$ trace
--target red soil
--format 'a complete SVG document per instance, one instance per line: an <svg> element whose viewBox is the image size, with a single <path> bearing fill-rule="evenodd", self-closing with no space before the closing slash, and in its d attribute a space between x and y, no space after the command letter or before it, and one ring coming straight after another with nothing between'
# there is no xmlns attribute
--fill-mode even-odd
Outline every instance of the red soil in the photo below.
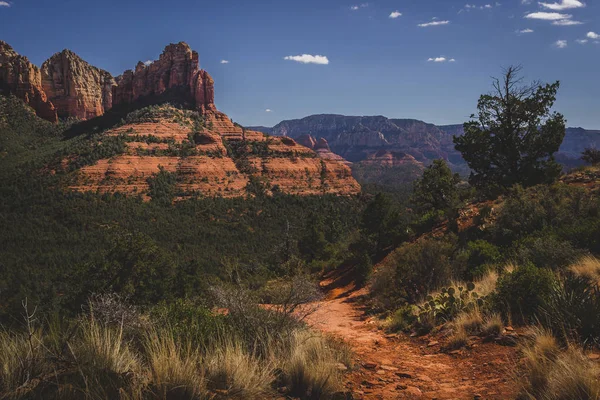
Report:
<svg viewBox="0 0 600 400"><path fill-rule="evenodd" d="M431 344L432 341L444 343L442 337L411 338L406 335L387 335L379 329L375 320L367 316L361 304L361 299L366 293L366 289L356 290L352 282L343 288L339 278L329 276L321 284L329 294L314 314L310 315L309 322L314 328L341 338L351 346L355 353L355 369L347 374L346 388L357 399L506 399L515 398L515 386L511 378L513 369L517 362L517 349L490 343L483 344L479 339L471 338L471 348L448 354L440 352L440 344Z"/></svg>

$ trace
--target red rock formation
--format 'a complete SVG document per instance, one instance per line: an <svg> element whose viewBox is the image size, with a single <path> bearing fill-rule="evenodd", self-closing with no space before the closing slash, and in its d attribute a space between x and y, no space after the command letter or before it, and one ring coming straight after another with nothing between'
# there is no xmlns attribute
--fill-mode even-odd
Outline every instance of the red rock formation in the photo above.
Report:
<svg viewBox="0 0 600 400"><path fill-rule="evenodd" d="M112 88L116 83L111 74L91 65L69 50L65 50L55 54L41 66L42 84L44 90L57 109L59 118L73 117L83 119L88 119L103 115L105 111L112 107Z"/></svg>
<svg viewBox="0 0 600 400"><path fill-rule="evenodd" d="M295 140L300 144L311 149L315 149L316 142L314 138L310 135L309 134L305 134L300 136Z"/></svg>
<svg viewBox="0 0 600 400"><path fill-rule="evenodd" d="M182 100L187 100L193 102L196 108L204 113L217 111L214 102L214 81L206 71L199 69L199 60L198 53L194 51L184 42L168 45L160 56L158 60L146 65L140 61L134 71L128 70L121 76L117 78L117 85L113 90L113 104L130 103L135 101L141 97L162 94L169 89L182 88Z"/></svg>
<svg viewBox="0 0 600 400"><path fill-rule="evenodd" d="M38 67L29 62L27 58L18 54L5 41L0 41L0 89L2 92L12 94L21 99L35 110L37 115L40 117L53 122L57 122L57 113L54 105L47 97L42 87L41 73Z"/></svg>

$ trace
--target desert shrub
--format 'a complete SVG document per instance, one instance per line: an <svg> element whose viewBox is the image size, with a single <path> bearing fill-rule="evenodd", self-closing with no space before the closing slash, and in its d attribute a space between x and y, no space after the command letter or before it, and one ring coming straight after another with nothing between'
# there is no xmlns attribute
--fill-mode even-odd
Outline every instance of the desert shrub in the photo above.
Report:
<svg viewBox="0 0 600 400"><path fill-rule="evenodd" d="M404 244L392 253L385 261L395 269L395 275L393 283L403 290L405 299L412 303L430 292L447 284L455 273L452 263L452 256L456 246L448 240L429 239L414 243Z"/></svg>
<svg viewBox="0 0 600 400"><path fill-rule="evenodd" d="M597 365L593 363L574 345L562 350L552 335L544 331L538 331L533 342L523 348L524 364L522 374L519 379L520 389L518 399L569 400L595 400L600 398L600 370Z"/></svg>
<svg viewBox="0 0 600 400"><path fill-rule="evenodd" d="M150 317L153 324L157 326L169 327L170 332L174 337L176 341L191 341L199 345L208 345L208 341L222 333L226 330L227 316L212 313L209 309L202 305L188 300L179 299L169 303L162 303L154 307L150 311Z"/></svg>
<svg viewBox="0 0 600 400"><path fill-rule="evenodd" d="M586 148L582 154L582 155L581 159L586 162L592 165L596 165L600 163L600 149L592 148Z"/></svg>
<svg viewBox="0 0 600 400"><path fill-rule="evenodd" d="M577 249L568 241L562 240L553 235L546 235L539 237L529 237L519 242L516 254L516 259L521 265L530 262L536 266L542 268L549 268L553 270L560 270L570 265L585 253Z"/></svg>
<svg viewBox="0 0 600 400"><path fill-rule="evenodd" d="M589 258L583 260L571 268L571 273L565 275L553 289L541 308L542 313L541 322L564 342L571 341L576 341L588 346L600 344L600 286L598 282L597 271L594 267L598 267L597 260Z"/></svg>
<svg viewBox="0 0 600 400"><path fill-rule="evenodd" d="M541 305L547 300L556 284L556 279L551 271L539 268L531 264L526 264L516 268L514 271L505 273L499 278L497 286L497 291L493 297L493 302L496 308L502 310L505 314L511 316L516 322L530 322L537 314Z"/></svg>
<svg viewBox="0 0 600 400"><path fill-rule="evenodd" d="M409 305L405 305L394 312L389 318L386 322L386 326L387 330L392 332L405 331L409 330L415 323L418 318L415 314L414 306Z"/></svg>
<svg viewBox="0 0 600 400"><path fill-rule="evenodd" d="M484 240L478 240L467 243L465 251L467 258L467 269L464 275L465 279L473 279L478 278L484 275L486 271L490 268L490 264L493 264L499 261L501 257L499 248L496 246Z"/></svg>

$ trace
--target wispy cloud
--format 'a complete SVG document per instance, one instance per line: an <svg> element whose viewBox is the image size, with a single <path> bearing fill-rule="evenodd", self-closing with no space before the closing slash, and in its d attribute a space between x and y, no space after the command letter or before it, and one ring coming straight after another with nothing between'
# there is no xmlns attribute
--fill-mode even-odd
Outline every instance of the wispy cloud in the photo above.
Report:
<svg viewBox="0 0 600 400"><path fill-rule="evenodd" d="M366 8L369 7L369 3L361 3L363 4L355 5L354 5L349 8L353 11L356 11L362 8Z"/></svg>
<svg viewBox="0 0 600 400"><path fill-rule="evenodd" d="M0 7L11 7L11 3L10 3L6 1L0 1Z"/></svg>
<svg viewBox="0 0 600 400"><path fill-rule="evenodd" d="M575 20L567 19L563 19L565 20L561 20L553 21L552 23L553 25L562 26L566 26L581 25L584 23L583 22Z"/></svg>
<svg viewBox="0 0 600 400"><path fill-rule="evenodd" d="M518 30L517 33L521 34L525 34L532 33L535 31L532 29L527 28L527 29Z"/></svg>
<svg viewBox="0 0 600 400"><path fill-rule="evenodd" d="M579 44L584 44L588 43L588 40L586 39L578 39L575 41Z"/></svg>
<svg viewBox="0 0 600 400"><path fill-rule="evenodd" d="M397 11L392 12L389 16L389 18L395 19L403 15L402 14L402 13L396 10Z"/></svg>
<svg viewBox="0 0 600 400"><path fill-rule="evenodd" d="M454 58L448 59L446 57L440 56L441 57L430 58L426 61L431 62L437 63L452 62L456 62L456 60Z"/></svg>
<svg viewBox="0 0 600 400"><path fill-rule="evenodd" d="M272 112L272 110L267 108L265 111L265 112L270 113Z"/></svg>
<svg viewBox="0 0 600 400"><path fill-rule="evenodd" d="M326 56L318 55L314 55L304 54L302 55L292 56L288 56L284 57L284 60L294 61L305 64L311 64L328 65L329 61Z"/></svg>
<svg viewBox="0 0 600 400"><path fill-rule="evenodd" d="M229 64L229 61L228 60L224 60L224 59L219 62L222 64Z"/></svg>
<svg viewBox="0 0 600 400"><path fill-rule="evenodd" d="M562 48L566 48L568 45L568 41L566 40L559 40L554 43L554 44L556 47L562 49Z"/></svg>
<svg viewBox="0 0 600 400"><path fill-rule="evenodd" d="M596 40L600 39L600 34L593 32L588 32L586 36L590 39Z"/></svg>
<svg viewBox="0 0 600 400"><path fill-rule="evenodd" d="M582 1L576 0L561 0L560 2L550 3L539 2L539 5L545 8L552 10L558 11L577 8L582 8L586 6Z"/></svg>
<svg viewBox="0 0 600 400"><path fill-rule="evenodd" d="M419 27L426 27L437 26L446 25L450 23L450 21L446 20L434 20L430 22L418 24Z"/></svg>
<svg viewBox="0 0 600 400"><path fill-rule="evenodd" d="M525 15L525 18L530 19L534 19L552 21L564 20L571 19L573 15L553 12L535 12Z"/></svg>
<svg viewBox="0 0 600 400"><path fill-rule="evenodd" d="M154 62L152 60L148 60L143 63L145 66L148 66Z"/></svg>

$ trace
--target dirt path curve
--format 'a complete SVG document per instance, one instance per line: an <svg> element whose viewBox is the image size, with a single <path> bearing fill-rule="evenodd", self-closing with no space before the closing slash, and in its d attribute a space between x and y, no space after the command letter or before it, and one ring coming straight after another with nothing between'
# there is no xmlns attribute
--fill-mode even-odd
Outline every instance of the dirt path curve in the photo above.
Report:
<svg viewBox="0 0 600 400"><path fill-rule="evenodd" d="M440 346L436 344L428 346L432 338L411 338L405 335L387 335L377 328L376 322L366 317L358 301L367 292L363 289L355 291L352 284L342 287L335 281L340 279L331 277L320 283L327 292L327 297L319 306L316 312L309 318L309 322L314 328L341 338L349 344L355 352L357 368L348 374L347 389L353 392L354 398L374 399L514 399L514 385L510 378L510 369L514 364L516 350L492 344L475 343L473 348L451 355L440 352Z"/></svg>

